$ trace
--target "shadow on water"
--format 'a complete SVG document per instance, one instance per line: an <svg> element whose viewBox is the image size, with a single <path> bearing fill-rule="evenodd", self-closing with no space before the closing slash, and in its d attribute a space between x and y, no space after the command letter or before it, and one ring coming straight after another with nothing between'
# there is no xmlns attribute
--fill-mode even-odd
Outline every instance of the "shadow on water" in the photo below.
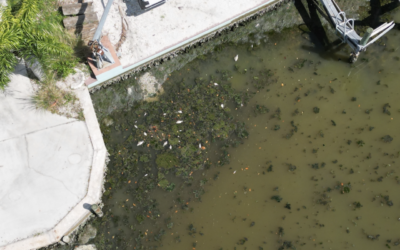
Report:
<svg viewBox="0 0 400 250"><path fill-rule="evenodd" d="M311 32L310 37L312 43L317 47L328 49L330 42L323 27L320 19L317 13L317 9L314 2L312 0L308 0L307 3L308 3L308 7L309 13L307 11L305 7L301 1L296 1L294 5L298 11L304 22L304 23ZM300 27L301 25L299 26L300 30L302 30Z"/></svg>
<svg viewBox="0 0 400 250"><path fill-rule="evenodd" d="M309 46L303 45L302 48L310 52L319 54L323 58L327 60L331 59L338 60L347 61L347 55L344 56L343 53L339 53L347 46L338 39L332 42L329 39L318 14L319 14L325 18L330 22L326 14L314 0L307 0L307 9L304 5L302 1L295 1L294 5L304 22L304 24L299 25L297 28L303 32L302 36L304 39L304 34L308 35L307 40L314 44L314 46ZM385 22L380 21L380 17L384 14L393 10L400 6L400 2L396 0L382 6L381 0L370 0L370 15L362 20L355 20L355 26L363 26L377 28ZM395 27L399 28L399 23L395 23ZM305 24L307 28L303 28Z"/></svg>
<svg viewBox="0 0 400 250"><path fill-rule="evenodd" d="M392 0L392 2L382 6L381 0L370 0L370 12L369 10L370 15L367 17L361 20L355 20L355 26L370 26L368 27L376 28L383 24L385 22L380 21L380 16L393 10L400 6L400 2L397 0ZM395 23L395 27L399 29L399 23Z"/></svg>
<svg viewBox="0 0 400 250"><path fill-rule="evenodd" d="M294 5L305 23L300 25L297 28L303 32L302 37L305 34L309 36L307 39L316 46L309 46L303 45L301 48L310 52L319 54L322 58L327 60L331 59L340 60L346 61L348 57L338 53L343 49L344 45L341 43L340 39L336 39L335 41L331 42L328 37L323 26L319 16L318 17L318 12L327 18L326 14L322 12L313 0L307 0L308 8L308 12L302 1L296 1Z"/></svg>

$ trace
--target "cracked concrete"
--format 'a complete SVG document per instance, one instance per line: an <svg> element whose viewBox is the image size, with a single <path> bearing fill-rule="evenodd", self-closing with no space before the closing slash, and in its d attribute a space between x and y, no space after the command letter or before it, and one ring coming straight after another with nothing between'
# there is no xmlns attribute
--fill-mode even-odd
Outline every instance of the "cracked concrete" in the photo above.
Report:
<svg viewBox="0 0 400 250"><path fill-rule="evenodd" d="M90 211L84 208L85 203L92 204L100 202L106 154L105 147L87 88L75 90L84 111L86 121L80 121L53 114L49 112L36 110L31 100L34 91L27 75L24 63L19 63L11 77L11 82L4 92L0 92L0 108L2 112L0 119L0 250L9 250L34 249L54 243L60 240L62 236L71 231L90 215Z"/></svg>

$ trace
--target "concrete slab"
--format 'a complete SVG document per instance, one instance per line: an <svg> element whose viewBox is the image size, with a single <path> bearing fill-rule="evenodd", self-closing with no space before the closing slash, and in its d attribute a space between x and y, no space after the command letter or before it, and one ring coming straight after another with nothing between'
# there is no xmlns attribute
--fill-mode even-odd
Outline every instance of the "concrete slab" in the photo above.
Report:
<svg viewBox="0 0 400 250"><path fill-rule="evenodd" d="M67 118L42 111L38 112L31 102L33 90L23 63L20 63L11 77L11 82L5 92L0 94L0 108L3 112L0 121L0 250L8 250L35 249L55 243L82 223L90 215L90 211L85 208L85 204L99 203L101 198L106 155L106 151L100 130L87 88L82 88L75 91L81 103L86 121L80 121Z"/></svg>
<svg viewBox="0 0 400 250"><path fill-rule="evenodd" d="M0 141L20 136L29 133L62 124L73 120L60 116L36 109L32 101L32 97L34 92L26 71L24 63L21 63L16 66L11 82L4 92L0 91L0 108L1 112L0 121Z"/></svg>
<svg viewBox="0 0 400 250"><path fill-rule="evenodd" d="M108 35L112 44L115 46L118 42L121 36L122 26L121 16L118 8L120 6L124 13L129 28L126 35L126 39L118 51L122 56L120 60L123 66L133 64L162 51L174 45L189 39L222 23L234 19L242 14L259 6L276 1L274 0L221 0L217 1L213 0L192 1L184 0L168 0L165 4L144 13L139 7L137 0L128 0L124 2L121 0L115 0L108 16L107 21L103 29L103 33ZM94 1L93 5L99 19L100 19L108 0L104 0L104 5L102 1Z"/></svg>

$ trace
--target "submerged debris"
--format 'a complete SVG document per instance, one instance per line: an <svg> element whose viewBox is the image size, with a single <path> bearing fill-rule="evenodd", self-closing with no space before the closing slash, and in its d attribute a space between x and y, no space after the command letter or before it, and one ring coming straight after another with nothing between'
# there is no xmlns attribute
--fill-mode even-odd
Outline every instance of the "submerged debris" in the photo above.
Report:
<svg viewBox="0 0 400 250"><path fill-rule="evenodd" d="M271 199L277 201L278 203L281 202L282 198L282 197L278 195L275 195L271 197Z"/></svg>
<svg viewBox="0 0 400 250"><path fill-rule="evenodd" d="M390 103L386 103L385 105L384 103L383 109L383 113L389 115L391 115L391 112L387 109L391 107L389 104Z"/></svg>
<svg viewBox="0 0 400 250"><path fill-rule="evenodd" d="M386 135L384 136L380 139L384 140L382 141L387 143L393 141L393 137L390 136L390 135Z"/></svg>

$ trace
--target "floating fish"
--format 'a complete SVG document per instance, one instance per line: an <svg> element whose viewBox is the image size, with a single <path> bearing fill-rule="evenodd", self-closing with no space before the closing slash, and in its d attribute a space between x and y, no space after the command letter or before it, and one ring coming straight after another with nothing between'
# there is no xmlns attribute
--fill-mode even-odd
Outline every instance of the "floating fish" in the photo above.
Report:
<svg viewBox="0 0 400 250"><path fill-rule="evenodd" d="M148 175L149 174L145 174L144 177L147 177Z"/></svg>
<svg viewBox="0 0 400 250"><path fill-rule="evenodd" d="M164 148L168 143L168 141L165 141L163 145Z"/></svg>
<svg viewBox="0 0 400 250"><path fill-rule="evenodd" d="M163 114L165 117L167 113L163 113Z"/></svg>
<svg viewBox="0 0 400 250"><path fill-rule="evenodd" d="M215 86L218 86L218 83L214 83Z"/></svg>
<svg viewBox="0 0 400 250"><path fill-rule="evenodd" d="M175 123L178 124L180 124L184 121L180 120L179 120Z"/></svg>
<svg viewBox="0 0 400 250"><path fill-rule="evenodd" d="M144 136L147 136L147 134L148 133L144 132Z"/></svg>
<svg viewBox="0 0 400 250"><path fill-rule="evenodd" d="M144 142L145 141L141 141L139 142L138 142L137 146L139 146L143 144Z"/></svg>
<svg viewBox="0 0 400 250"><path fill-rule="evenodd" d="M179 113L183 113L182 112L181 110L179 110L175 112Z"/></svg>
<svg viewBox="0 0 400 250"><path fill-rule="evenodd" d="M221 104L221 108L224 108L224 104Z"/></svg>
<svg viewBox="0 0 400 250"><path fill-rule="evenodd" d="M201 144L199 144L199 148L201 149Z"/></svg>
<svg viewBox="0 0 400 250"><path fill-rule="evenodd" d="M144 115L145 117L147 114L147 112L145 112Z"/></svg>
<svg viewBox="0 0 400 250"><path fill-rule="evenodd" d="M135 128L138 128L137 125L134 125Z"/></svg>
<svg viewBox="0 0 400 250"><path fill-rule="evenodd" d="M172 149L172 145L170 145L169 149Z"/></svg>
<svg viewBox="0 0 400 250"><path fill-rule="evenodd" d="M237 54L234 58L235 61L238 61L239 56Z"/></svg>
<svg viewBox="0 0 400 250"><path fill-rule="evenodd" d="M234 175L236 173L236 169L233 173Z"/></svg>

